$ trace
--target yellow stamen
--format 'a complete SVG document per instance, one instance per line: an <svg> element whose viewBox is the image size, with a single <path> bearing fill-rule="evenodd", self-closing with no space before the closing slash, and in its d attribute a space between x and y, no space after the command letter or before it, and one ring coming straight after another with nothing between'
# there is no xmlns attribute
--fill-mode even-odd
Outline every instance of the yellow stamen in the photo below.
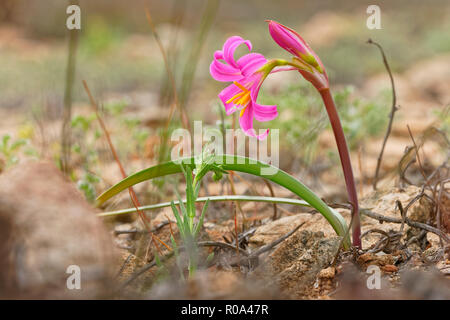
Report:
<svg viewBox="0 0 450 320"><path fill-rule="evenodd" d="M235 81L232 83L234 84L242 90L242 91L233 96L225 102L228 103L232 103L236 105L237 106L241 105L242 106L247 106L251 99L251 91L239 83Z"/></svg>
<svg viewBox="0 0 450 320"><path fill-rule="evenodd" d="M244 107L240 112L240 117L242 117L248 105Z"/></svg>
<svg viewBox="0 0 450 320"><path fill-rule="evenodd" d="M232 83L234 84L242 90L242 91L238 93L226 101L226 103L232 103L236 105L237 106L243 106L243 107L240 112L240 117L242 117L251 99L251 91L239 83L235 81Z"/></svg>
<svg viewBox="0 0 450 320"><path fill-rule="evenodd" d="M239 99L236 103L238 105L245 105L250 99L250 92L246 92L248 93L244 93L246 94L242 96L243 97Z"/></svg>
<svg viewBox="0 0 450 320"><path fill-rule="evenodd" d="M239 83L235 81L233 81L233 85L234 84L239 87L242 91L246 92L250 91L248 89L243 86Z"/></svg>
<svg viewBox="0 0 450 320"><path fill-rule="evenodd" d="M234 101L241 97L241 96L245 94L245 92L241 92L237 94L232 97L228 100L225 102L228 103L233 102L234 104Z"/></svg>

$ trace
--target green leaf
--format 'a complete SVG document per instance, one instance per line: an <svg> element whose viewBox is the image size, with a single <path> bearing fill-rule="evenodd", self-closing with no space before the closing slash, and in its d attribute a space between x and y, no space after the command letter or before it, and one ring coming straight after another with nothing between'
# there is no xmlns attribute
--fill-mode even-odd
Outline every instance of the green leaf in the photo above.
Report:
<svg viewBox="0 0 450 320"><path fill-rule="evenodd" d="M180 258L179 251L177 244L172 234L170 237L170 238L174 252L175 257L180 274L180 278L184 280L184 275L183 270L181 264Z"/></svg>
<svg viewBox="0 0 450 320"><path fill-rule="evenodd" d="M2 147L6 149L7 146L9 141L10 141L11 137L9 134L5 134L2 139Z"/></svg>
<svg viewBox="0 0 450 320"><path fill-rule="evenodd" d="M27 141L28 140L23 139L19 139L17 140L13 143L11 145L10 150L13 151L14 151L23 146L26 145Z"/></svg>
<svg viewBox="0 0 450 320"><path fill-rule="evenodd" d="M207 256L206 260L206 264L208 264L213 260L214 256L214 252L212 252Z"/></svg>
<svg viewBox="0 0 450 320"><path fill-rule="evenodd" d="M180 233L181 237L184 238L184 230L183 223L180 216L179 212L175 205L173 201L170 204L172 208L173 213L176 219L178 228Z"/></svg>
<svg viewBox="0 0 450 320"><path fill-rule="evenodd" d="M187 199L186 205L188 214L190 219L194 218L196 213L195 204L195 200L193 186L192 169L188 166L187 165L185 174L186 182L186 201Z"/></svg>
<svg viewBox="0 0 450 320"><path fill-rule="evenodd" d="M195 199L199 198L198 197L201 185L200 181L195 187L194 194L194 202L195 200Z"/></svg>
<svg viewBox="0 0 450 320"><path fill-rule="evenodd" d="M178 200L178 204L179 204L181 210L181 214L183 218L183 220L185 220L189 217L188 216L185 204L182 200L180 194L179 195L178 190L174 189Z"/></svg>
<svg viewBox="0 0 450 320"><path fill-rule="evenodd" d="M172 234L170 237L170 238L172 245L172 247L174 251L175 256L178 256L179 254L179 252L177 244Z"/></svg>
<svg viewBox="0 0 450 320"><path fill-rule="evenodd" d="M196 199L196 202L205 202L208 200L215 202L220 201L248 201L261 202L278 203L294 205L302 206L307 207L311 207L311 205L305 201L296 199L288 198L275 197L257 196L235 195L226 195L224 196L218 196L200 197ZM137 211L134 207L133 208L123 209L107 212L103 212L98 214L99 217L133 213ZM163 203L148 205L140 206L139 209L141 211L158 209L171 206L171 202L163 202ZM179 201L174 201L175 205L179 205ZM186 200L182 200L182 202L186 203Z"/></svg>
<svg viewBox="0 0 450 320"><path fill-rule="evenodd" d="M255 160L243 157L232 155L221 155L215 157L217 163L221 163L223 170L229 170L243 172L265 178L289 190L307 202L324 216L331 225L337 234L344 237L346 235L347 227L346 222L340 214L328 206L313 192L299 181L282 170ZM177 163L171 161L148 168L129 176L107 190L97 198L97 205L100 206L110 198L136 184L154 178L176 173L183 171ZM193 158L185 158L183 162L185 166L194 167ZM264 168L269 169L275 174L271 175L262 175L260 170ZM344 244L344 248L349 248L350 244L350 240L347 234Z"/></svg>
<svg viewBox="0 0 450 320"><path fill-rule="evenodd" d="M157 266L162 268L164 267L161 261L160 260L158 253L155 251L155 262Z"/></svg>
<svg viewBox="0 0 450 320"><path fill-rule="evenodd" d="M207 210L210 200L208 199L205 204L202 210L201 217L200 215L199 221L196 226L194 230L194 238L196 238L198 234L201 229L204 219L205 214Z"/></svg>

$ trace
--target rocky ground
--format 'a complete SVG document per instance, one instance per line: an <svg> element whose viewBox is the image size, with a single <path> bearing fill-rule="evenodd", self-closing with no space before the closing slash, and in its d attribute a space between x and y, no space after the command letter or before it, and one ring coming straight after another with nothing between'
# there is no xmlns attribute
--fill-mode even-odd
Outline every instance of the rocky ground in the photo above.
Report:
<svg viewBox="0 0 450 320"><path fill-rule="evenodd" d="M75 298L85 297L158 298L240 298L349 299L450 299L449 281L450 273L448 219L448 199L440 202L440 231L435 227L436 209L431 196L421 196L423 188L411 185L372 192L361 200L363 243L363 250L340 251L341 240L321 215L312 211L292 213L285 209L278 219L273 220L273 209L271 205L256 206L250 203L243 206L247 219L239 235L240 254L236 254L233 220L228 218L208 218L199 240L201 262L214 251L214 258L202 266L196 277L185 283L176 281L178 271L168 249L160 245L160 255L165 267L157 266L149 237L138 220L129 223L109 222L106 227L96 215L96 211L83 198L73 184L67 182L57 168L47 163L26 163L0 175L1 193L2 251L2 296ZM169 243L171 234L180 241L171 210L164 209L152 219L153 232L162 242ZM70 264L80 265L83 271L83 291L73 294L64 287L65 271ZM209 215L229 213L230 206L226 203L210 207ZM379 290L370 290L368 284L374 271L380 274ZM339 212L349 221L350 211L340 207ZM292 234L293 227L300 227Z"/></svg>
<svg viewBox="0 0 450 320"><path fill-rule="evenodd" d="M375 139L366 143L363 153L353 152L352 163L359 163L355 170L361 201L363 249L340 250L341 240L319 213L299 207L278 205L275 220L273 206L268 204L242 203L241 210L237 210L239 255L237 254L234 215L236 209L232 203L215 203L210 206L200 238L202 261L214 251L214 258L202 267L194 278L184 283L177 281L178 271L168 249L160 245L165 268L156 265L154 253L147 234L136 217L98 218L99 209L86 202L73 182L69 182L50 161L24 162L0 173L0 297L78 298L83 297L159 298L314 299L450 299L450 214L448 141L431 128L442 121L430 110L437 106L443 109L450 100L450 56L444 55L420 61L403 73L395 75L399 110L396 114L392 135L388 141L381 169L384 177L374 192L371 183L382 139ZM132 114L140 114L149 128L159 127L164 120L167 110L155 106L150 113L146 105L152 98L141 92L129 93ZM171 233L179 240L172 211L167 208L150 213L153 233L165 243L170 243ZM73 264L80 265L87 279L82 291L77 293L68 292L65 285L67 267ZM244 176L235 176L235 193L271 195L263 183ZM389 85L387 74L381 72L356 89L355 95L370 97ZM23 124L22 114L0 107L0 134L17 131ZM342 180L333 173L321 176L324 186L321 196L327 199L338 192L342 197ZM146 142L145 159L131 159L129 167L138 168L154 164L153 146L160 141L152 135ZM115 163L111 159L102 163L105 187L122 179ZM58 120L46 119L43 128L49 150L56 139L60 124ZM209 182L207 189L209 195L231 193L228 184ZM132 206L125 192L109 209ZM381 276L379 290L371 290L369 283L378 269ZM333 137L326 131L319 139L322 147L333 145ZM335 208L350 222L350 213L344 202ZM407 125L420 148L418 160L412 151L414 146ZM292 197L289 192L274 187L275 196ZM84 113L90 106L76 104L75 110ZM145 188L137 185L138 198L146 196ZM29 43L19 41L16 45L26 47ZM300 226L292 235L288 233Z"/></svg>

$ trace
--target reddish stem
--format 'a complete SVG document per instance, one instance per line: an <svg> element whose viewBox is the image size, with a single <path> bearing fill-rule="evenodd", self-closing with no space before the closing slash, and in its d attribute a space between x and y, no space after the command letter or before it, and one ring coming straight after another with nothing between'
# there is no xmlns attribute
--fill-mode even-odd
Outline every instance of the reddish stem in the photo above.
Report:
<svg viewBox="0 0 450 320"><path fill-rule="evenodd" d="M341 123L337 111L334 101L330 92L329 88L319 90L326 108L334 134L343 170L349 200L353 207L352 237L354 246L361 248L361 242L360 235L361 237L360 222L358 200L351 162L348 148Z"/></svg>

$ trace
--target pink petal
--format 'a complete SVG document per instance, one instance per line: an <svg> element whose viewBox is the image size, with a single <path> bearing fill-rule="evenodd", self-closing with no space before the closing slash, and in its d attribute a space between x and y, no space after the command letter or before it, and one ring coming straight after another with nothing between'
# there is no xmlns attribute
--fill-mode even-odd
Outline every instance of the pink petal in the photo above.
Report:
<svg viewBox="0 0 450 320"><path fill-rule="evenodd" d="M256 136L258 140L264 140L268 135L270 130L268 129L267 128L265 132L261 134Z"/></svg>
<svg viewBox="0 0 450 320"><path fill-rule="evenodd" d="M239 118L240 126L243 131L248 135L255 136L253 125L253 117L252 106L253 105L249 104L243 113Z"/></svg>
<svg viewBox="0 0 450 320"><path fill-rule="evenodd" d="M236 86L237 85L231 84L220 92L218 96L224 105L225 107L226 114L229 115L233 113L237 110L237 107L232 103L227 103L227 101L237 94L241 92L241 89Z"/></svg>
<svg viewBox="0 0 450 320"><path fill-rule="evenodd" d="M213 78L218 81L227 82L232 81L236 81L242 78L242 74L240 70L229 65L222 63L217 60L213 60L210 66L210 73Z"/></svg>
<svg viewBox="0 0 450 320"><path fill-rule="evenodd" d="M292 54L298 56L301 54L309 54L310 51L304 40L293 30L289 28L274 21L269 21L269 31L273 39L278 45Z"/></svg>
<svg viewBox="0 0 450 320"><path fill-rule="evenodd" d="M251 43L249 40L245 40L242 38L238 36L233 36L229 38L228 38L224 44L223 49L223 56L225 61L232 66L236 68L238 68L238 66L234 58L234 53L237 47L241 45L242 44L246 44L249 50L251 51L252 47Z"/></svg>
<svg viewBox="0 0 450 320"><path fill-rule="evenodd" d="M214 55L214 59L217 60L224 60L223 51L219 50L215 51Z"/></svg>
<svg viewBox="0 0 450 320"><path fill-rule="evenodd" d="M267 62L267 60L262 54L256 53L250 53L241 57L237 62L237 64L241 71L244 76L247 77L251 75L263 65Z"/></svg>
<svg viewBox="0 0 450 320"><path fill-rule="evenodd" d="M275 119L278 115L277 106L275 105L262 105L255 103L253 103L253 114L256 120L262 122L269 121Z"/></svg>
<svg viewBox="0 0 450 320"><path fill-rule="evenodd" d="M328 83L328 77L325 70L324 66L322 62L318 56L298 33L291 29L275 21L269 21L269 31L272 37L277 44L281 47L297 57L301 58L300 54L308 55L312 55L317 62L320 67L323 71L324 78Z"/></svg>
<svg viewBox="0 0 450 320"><path fill-rule="evenodd" d="M259 72L255 73L246 79L246 83L251 85L251 98L253 102L256 102L262 83L262 78L263 74Z"/></svg>
<svg viewBox="0 0 450 320"><path fill-rule="evenodd" d="M253 126L253 108L252 104L249 104L245 110L243 114L239 119L241 129L243 130L246 135L250 136L255 137L259 140L264 140L267 136L269 132L269 128L263 133L259 135L256 135L256 132Z"/></svg>

